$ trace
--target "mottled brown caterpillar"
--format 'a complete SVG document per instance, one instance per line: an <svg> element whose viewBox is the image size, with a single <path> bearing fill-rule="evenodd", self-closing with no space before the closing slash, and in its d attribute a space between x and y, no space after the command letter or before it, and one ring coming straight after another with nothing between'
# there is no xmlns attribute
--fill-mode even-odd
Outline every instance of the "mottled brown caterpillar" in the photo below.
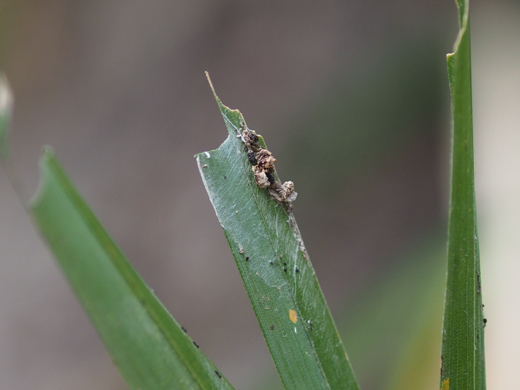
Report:
<svg viewBox="0 0 520 390"><path fill-rule="evenodd" d="M286 203L289 207L296 198L297 194L294 190L294 183L291 181L287 181L282 184L276 180L274 175L276 159L270 151L260 145L258 136L255 131L250 129L243 123L242 126L242 131L239 135L244 143L249 162L251 163L256 183L260 188L267 188L269 193L272 198L279 202Z"/></svg>

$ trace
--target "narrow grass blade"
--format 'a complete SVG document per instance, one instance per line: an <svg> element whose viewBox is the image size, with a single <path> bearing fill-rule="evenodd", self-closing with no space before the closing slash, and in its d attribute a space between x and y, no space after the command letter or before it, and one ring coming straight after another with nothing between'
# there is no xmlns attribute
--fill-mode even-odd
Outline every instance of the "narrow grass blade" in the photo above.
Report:
<svg viewBox="0 0 520 390"><path fill-rule="evenodd" d="M266 190L257 186L243 142L238 135L245 123L243 116L238 110L232 110L223 105L215 93L216 100L229 133L228 137L218 149L196 155L198 166L207 191L229 244L271 354L286 389L357 389L358 387L339 336L318 283L293 215L284 205L273 200Z"/></svg>
<svg viewBox="0 0 520 390"><path fill-rule="evenodd" d="M50 246L69 281L91 319L116 365L130 388L135 389L232 389L232 387L170 315L128 262L74 188L50 151L46 150L40 162L42 177L39 189L30 206L30 210L38 227Z"/></svg>
<svg viewBox="0 0 520 390"><path fill-rule="evenodd" d="M453 53L447 55L448 74L452 99L452 158L451 193L448 250L448 272L442 350L441 389L485 389L484 326L478 243L474 177L474 164L472 112L470 33L468 15L468 0L457 0L460 29Z"/></svg>

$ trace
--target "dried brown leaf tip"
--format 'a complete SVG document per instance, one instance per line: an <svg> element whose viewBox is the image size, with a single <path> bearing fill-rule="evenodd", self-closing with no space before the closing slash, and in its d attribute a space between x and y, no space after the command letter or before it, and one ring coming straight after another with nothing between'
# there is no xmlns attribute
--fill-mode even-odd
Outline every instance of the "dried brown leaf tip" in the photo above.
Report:
<svg viewBox="0 0 520 390"><path fill-rule="evenodd" d="M258 136L255 131L250 129L242 122L240 137L244 143L248 158L251 164L256 183L261 188L267 188L271 197L277 201L286 204L290 208L292 202L296 199L297 194L294 190L294 183L291 181L287 181L282 184L275 177L275 165L276 159L270 151L260 145Z"/></svg>

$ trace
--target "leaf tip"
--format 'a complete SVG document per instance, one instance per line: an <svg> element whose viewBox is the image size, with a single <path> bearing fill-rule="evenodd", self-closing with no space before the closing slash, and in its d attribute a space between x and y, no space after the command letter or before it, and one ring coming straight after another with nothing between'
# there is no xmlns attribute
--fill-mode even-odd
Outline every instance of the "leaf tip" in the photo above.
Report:
<svg viewBox="0 0 520 390"><path fill-rule="evenodd" d="M230 134L233 134L241 128L242 124L245 124L245 120L239 110L230 108L222 103L220 99L216 93L208 72L206 70L205 74L218 106L220 111L226 122L226 126L230 125L234 129L228 128Z"/></svg>
<svg viewBox="0 0 520 390"><path fill-rule="evenodd" d="M205 74L210 87L219 107L222 107L223 105L221 101L217 95L214 87L212 82L208 71L205 71Z"/></svg>
<svg viewBox="0 0 520 390"><path fill-rule="evenodd" d="M44 189L46 185L46 172L50 163L54 160L54 152L51 146L45 145L42 149L42 153L39 159L38 165L39 167L40 177L37 188L34 194L30 199L28 203L30 209L33 209L39 203L39 199L41 199Z"/></svg>
<svg viewBox="0 0 520 390"><path fill-rule="evenodd" d="M54 160L55 156L53 148L49 145L44 145L42 148L42 152L40 157L39 162L40 171L44 171L46 165L53 160Z"/></svg>

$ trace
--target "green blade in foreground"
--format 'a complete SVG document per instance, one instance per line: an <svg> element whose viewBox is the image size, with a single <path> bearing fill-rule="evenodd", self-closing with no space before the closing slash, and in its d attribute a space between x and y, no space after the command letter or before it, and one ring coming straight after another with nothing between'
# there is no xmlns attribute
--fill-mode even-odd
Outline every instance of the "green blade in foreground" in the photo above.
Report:
<svg viewBox="0 0 520 390"><path fill-rule="evenodd" d="M259 188L256 184L243 142L237 136L244 119L239 111L226 108L215 94L215 97L229 133L228 137L218 149L196 155L198 166L207 191L229 244L272 357L286 389L357 389L358 387L341 341L318 283L292 213L287 213L284 207L269 196L266 189Z"/></svg>
<svg viewBox="0 0 520 390"><path fill-rule="evenodd" d="M51 152L46 150L40 162L42 177L39 189L30 206L30 210L39 229L50 246L69 281L91 319L116 365L130 388L135 389L232 389L232 387L170 315L128 262L71 184Z"/></svg>
<svg viewBox="0 0 520 390"><path fill-rule="evenodd" d="M477 226L474 179L474 164L472 114L470 34L468 16L468 0L457 0L459 15L460 30L455 44L454 53L447 55L448 72L452 102L452 158L451 191L448 254L448 271L442 349L441 389L469 389L482 390L486 388L485 375L484 330L482 303L479 254L477 236Z"/></svg>

